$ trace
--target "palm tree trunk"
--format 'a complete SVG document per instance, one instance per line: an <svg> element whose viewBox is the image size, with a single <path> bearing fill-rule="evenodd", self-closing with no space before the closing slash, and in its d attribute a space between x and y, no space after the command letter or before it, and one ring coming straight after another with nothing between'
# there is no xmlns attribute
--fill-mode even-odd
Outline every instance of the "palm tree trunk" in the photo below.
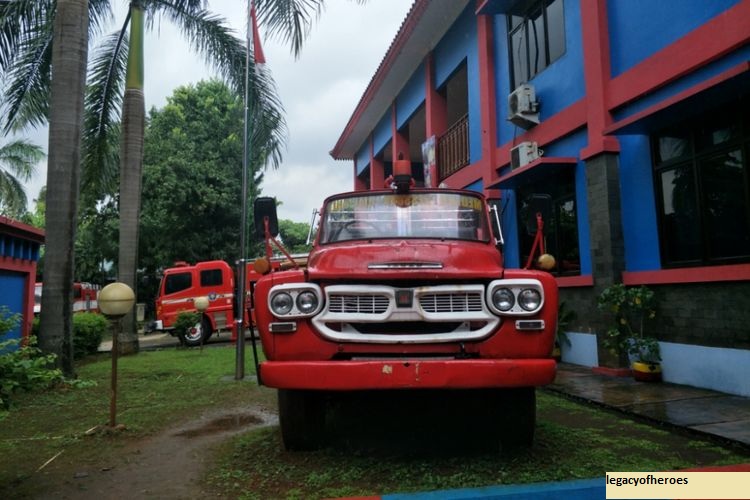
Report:
<svg viewBox="0 0 750 500"><path fill-rule="evenodd" d="M57 364L67 376L74 376L72 330L72 296L74 269L74 243L76 230L80 171L80 153L82 132L88 44L88 0L58 0L54 26L50 112L49 125L49 150L47 179L46 232L46 248L39 345L45 352L57 354Z"/></svg>
<svg viewBox="0 0 750 500"><path fill-rule="evenodd" d="M143 10L139 1L132 1L130 6L131 12L131 29L125 94L123 99L119 211L120 223L118 273L120 281L128 285L137 293L136 271L137 267L139 214L140 210L145 114L145 106L143 88L143 66L144 50L143 46L144 24ZM138 353L139 345L134 309L123 320L120 344L120 354Z"/></svg>

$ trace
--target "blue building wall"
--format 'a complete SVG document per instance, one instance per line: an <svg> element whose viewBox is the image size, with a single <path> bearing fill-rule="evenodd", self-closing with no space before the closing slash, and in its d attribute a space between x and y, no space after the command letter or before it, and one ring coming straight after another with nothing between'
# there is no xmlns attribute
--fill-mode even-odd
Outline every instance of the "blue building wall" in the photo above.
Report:
<svg viewBox="0 0 750 500"><path fill-rule="evenodd" d="M359 150L356 157L357 173L359 176L363 171L369 167L370 159L369 144Z"/></svg>
<svg viewBox="0 0 750 500"><path fill-rule="evenodd" d="M619 137L621 149L619 166L620 170L621 205L623 234L625 245L625 266L628 271L656 270L661 268L653 177L649 137L644 135L628 135Z"/></svg>
<svg viewBox="0 0 750 500"><path fill-rule="evenodd" d="M442 86L465 59L467 70L470 164L481 160L481 102L479 88L479 70L477 44L477 22L471 2L437 46L433 52L436 88Z"/></svg>
<svg viewBox="0 0 750 500"><path fill-rule="evenodd" d="M536 91L537 98L540 102L540 121L546 120L585 97L585 88L583 60L583 46L581 32L581 15L579 2L574 0L565 0L564 7L566 38L566 49L564 54L550 65L531 79ZM508 115L508 95L514 90L510 88L510 64L508 51L507 24L505 15L498 15L494 17L495 41L495 68L497 112L498 119L497 140L499 145L510 142L520 131L506 119Z"/></svg>
<svg viewBox="0 0 750 500"><path fill-rule="evenodd" d="M611 75L616 76L630 69L639 63L702 25L712 18L738 3L739 0L653 0L608 0L607 9L609 24L611 63ZM668 24L663 21L669 19Z"/></svg>
<svg viewBox="0 0 750 500"><path fill-rule="evenodd" d="M738 65L750 61L750 46L745 46L691 73L644 96L616 110L613 114L614 120L619 121L662 102L678 93L700 84L713 77ZM715 104L714 102L705 100L698 104L704 109ZM717 97L720 98L730 99L734 96L726 95ZM694 111L701 111L697 107Z"/></svg>
<svg viewBox="0 0 750 500"><path fill-rule="evenodd" d="M397 127L400 128L410 119L413 114L425 101L425 88L426 87L424 62L417 67L417 68L396 99L396 117Z"/></svg>
<svg viewBox="0 0 750 500"><path fill-rule="evenodd" d="M0 307L5 306L8 310L8 314L24 314L24 299L26 288L26 275L22 273L0 270ZM21 337L21 324L2 337L0 337L0 341L12 339L17 339Z"/></svg>

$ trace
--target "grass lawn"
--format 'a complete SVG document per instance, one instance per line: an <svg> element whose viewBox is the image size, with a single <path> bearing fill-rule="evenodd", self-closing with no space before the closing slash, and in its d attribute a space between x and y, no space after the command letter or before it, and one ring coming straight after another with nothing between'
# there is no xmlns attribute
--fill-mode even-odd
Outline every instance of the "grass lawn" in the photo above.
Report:
<svg viewBox="0 0 750 500"><path fill-rule="evenodd" d="M257 429L224 441L202 483L209 492L224 498L317 498L402 492L599 477L607 471L667 470L698 466L749 462L748 452L640 423L617 413L589 407L540 390L536 445L530 450L499 454L488 451L482 425L466 407L441 397L414 407L412 393L367 395L337 400L329 415L326 447L318 452L290 453L283 450L278 426ZM121 358L119 368L118 421L128 426L123 433L85 435L88 429L108 422L109 404L110 356L92 357L78 367L79 379L90 382L83 387L58 389L20 397L16 408L0 415L0 498L11 498L39 492L61 477L71 478L82 464L102 464L124 453L128 446L196 418L208 409L228 409L257 405L275 410L275 392L251 382L234 383L235 349L232 345L202 349L164 349ZM41 485L39 468L56 455L61 457L44 469L48 481ZM251 352L246 353L248 372L253 370Z"/></svg>
<svg viewBox="0 0 750 500"><path fill-rule="evenodd" d="M36 470L59 452L64 452L63 458L70 463L92 462L132 441L194 418L206 409L217 407L231 408L249 404L251 400L266 402L275 409L275 395L269 390L262 390L252 382L232 383L235 370L235 349L233 345L201 349L173 349L146 352L119 358L118 377L117 422L126 424L126 430L115 436L96 434L88 437L85 431L109 421L111 361L109 353L88 358L77 367L78 379L84 382L84 387L55 389L42 393L24 394L17 398L17 407L6 413L0 413L0 497L9 498L4 492L11 491L33 476ZM245 356L247 372L253 372L252 356L249 351Z"/></svg>

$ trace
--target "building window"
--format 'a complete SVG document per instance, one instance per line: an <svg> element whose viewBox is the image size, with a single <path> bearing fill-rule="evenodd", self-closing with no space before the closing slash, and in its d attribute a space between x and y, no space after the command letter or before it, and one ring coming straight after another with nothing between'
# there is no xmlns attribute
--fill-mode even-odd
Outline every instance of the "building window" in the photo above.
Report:
<svg viewBox="0 0 750 500"><path fill-rule="evenodd" d="M750 261L750 177L748 157L750 150L750 107L747 100L736 105L664 130L652 137L653 152L662 262L665 267L680 267Z"/></svg>
<svg viewBox="0 0 750 500"><path fill-rule="evenodd" d="M565 50L565 32L563 6L563 0L543 0L532 2L524 12L517 15L508 15L508 22L509 44L511 67L511 79L514 89L522 83L527 82L564 54Z"/></svg>
<svg viewBox="0 0 750 500"><path fill-rule="evenodd" d="M545 177L545 180L517 188L520 257L522 266L526 264L533 245L537 230L536 213L540 212L543 218L545 251L556 258L556 266L551 273L560 276L580 274L580 259L574 177L573 168Z"/></svg>

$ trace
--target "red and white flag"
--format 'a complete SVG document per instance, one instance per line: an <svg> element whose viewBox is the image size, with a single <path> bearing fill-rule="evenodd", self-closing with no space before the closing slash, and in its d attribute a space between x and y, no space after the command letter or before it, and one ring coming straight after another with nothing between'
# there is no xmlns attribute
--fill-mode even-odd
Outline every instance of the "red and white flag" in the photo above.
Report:
<svg viewBox="0 0 750 500"><path fill-rule="evenodd" d="M264 65L266 62L262 47L258 29L257 19L255 7L253 1L251 1L250 6L251 27L252 35L254 61L256 65Z"/></svg>

